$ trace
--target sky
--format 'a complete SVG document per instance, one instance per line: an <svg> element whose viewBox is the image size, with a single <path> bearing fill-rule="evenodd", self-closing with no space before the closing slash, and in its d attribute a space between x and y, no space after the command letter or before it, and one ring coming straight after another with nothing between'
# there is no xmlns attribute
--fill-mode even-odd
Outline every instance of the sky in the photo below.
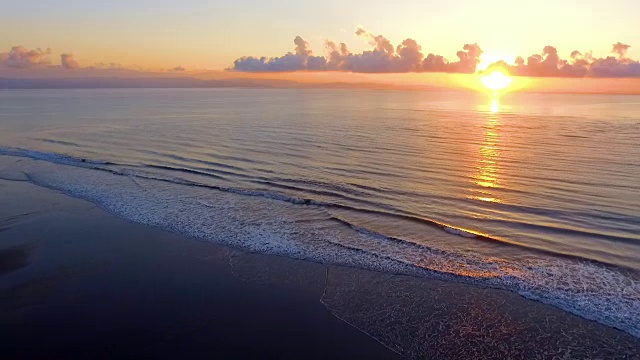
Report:
<svg viewBox="0 0 640 360"><path fill-rule="evenodd" d="M409 0L384 1L372 0L367 2L348 0L299 1L276 0L269 1L247 0L224 1L206 0L37 0L0 0L0 53L6 53L19 44L26 49L51 49L51 64L59 64L61 53L72 54L71 60L82 66L113 64L129 68L152 70L176 68L221 70L233 66L235 60L244 56L277 57L295 51L294 38L301 36L315 55L326 55L325 41L345 42L351 52L358 53L371 49L370 39L354 34L358 25L375 36L382 35L396 47L408 38L416 40L425 55L433 53L454 61L458 59L456 53L466 44L478 44L486 54L514 59L542 53L544 46L554 46L562 59L569 59L572 51L593 51L593 56L603 58L610 55L614 43L630 44L625 56L632 59L640 59L640 31L636 31L640 4L638 0L540 0L534 1L504 0L451 0L447 1Z"/></svg>

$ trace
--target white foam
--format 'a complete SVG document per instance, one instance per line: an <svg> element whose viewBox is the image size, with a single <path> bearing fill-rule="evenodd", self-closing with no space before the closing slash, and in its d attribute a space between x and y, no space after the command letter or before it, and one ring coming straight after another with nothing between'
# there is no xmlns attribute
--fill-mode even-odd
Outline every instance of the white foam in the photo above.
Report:
<svg viewBox="0 0 640 360"><path fill-rule="evenodd" d="M442 228L445 230L443 231L445 231L451 234L461 236L467 238L475 238L478 236L477 235L470 232L459 229L446 226Z"/></svg>

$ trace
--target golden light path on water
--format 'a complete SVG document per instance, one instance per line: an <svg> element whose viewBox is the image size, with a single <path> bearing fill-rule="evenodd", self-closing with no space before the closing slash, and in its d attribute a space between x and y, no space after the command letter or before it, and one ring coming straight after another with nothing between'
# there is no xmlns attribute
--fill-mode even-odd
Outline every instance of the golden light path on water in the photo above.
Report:
<svg viewBox="0 0 640 360"><path fill-rule="evenodd" d="M494 98L490 106L490 112L494 114L499 112L499 104L497 98Z"/></svg>
<svg viewBox="0 0 640 360"><path fill-rule="evenodd" d="M480 78L483 85L492 92L491 102L488 107L489 112L486 115L486 123L483 125L484 131L479 150L479 155L475 167L478 171L471 178L474 185L472 193L469 197L471 199L491 203L498 203L502 201L495 195L495 189L500 188L499 179L499 171L498 160L500 151L499 142L499 114L500 110L499 97L499 91L505 91L512 81L510 77L499 71L495 71L490 74Z"/></svg>
<svg viewBox="0 0 640 360"><path fill-rule="evenodd" d="M499 147L499 105L497 97L494 97L489 107L490 111L487 115L487 119L483 127L485 131L483 135L479 150L479 154L476 165L477 172L471 178L474 184L473 194L469 197L472 199L487 202L501 202L492 191L499 187L499 171L498 160L500 148Z"/></svg>

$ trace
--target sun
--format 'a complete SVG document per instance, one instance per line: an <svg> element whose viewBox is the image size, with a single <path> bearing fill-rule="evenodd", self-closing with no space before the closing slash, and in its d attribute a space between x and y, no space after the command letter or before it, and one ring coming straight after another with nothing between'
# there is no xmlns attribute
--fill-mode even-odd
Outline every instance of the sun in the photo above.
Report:
<svg viewBox="0 0 640 360"><path fill-rule="evenodd" d="M510 77L499 71L493 71L488 75L481 77L481 81L484 86L489 89L495 91L501 90L505 88L511 84L512 80Z"/></svg>

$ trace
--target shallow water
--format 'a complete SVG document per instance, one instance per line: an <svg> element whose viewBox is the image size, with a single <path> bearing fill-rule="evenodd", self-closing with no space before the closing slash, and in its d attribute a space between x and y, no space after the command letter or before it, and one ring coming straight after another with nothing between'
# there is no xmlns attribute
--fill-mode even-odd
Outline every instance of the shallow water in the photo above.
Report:
<svg viewBox="0 0 640 360"><path fill-rule="evenodd" d="M235 89L162 90L138 89L134 90L49 90L0 92L0 155L0 177L25 179L90 200L125 218L206 239L257 251L396 272L444 276L449 279L508 289L640 336L640 181L640 96L509 94L496 101L483 94L356 90L257 90Z"/></svg>

